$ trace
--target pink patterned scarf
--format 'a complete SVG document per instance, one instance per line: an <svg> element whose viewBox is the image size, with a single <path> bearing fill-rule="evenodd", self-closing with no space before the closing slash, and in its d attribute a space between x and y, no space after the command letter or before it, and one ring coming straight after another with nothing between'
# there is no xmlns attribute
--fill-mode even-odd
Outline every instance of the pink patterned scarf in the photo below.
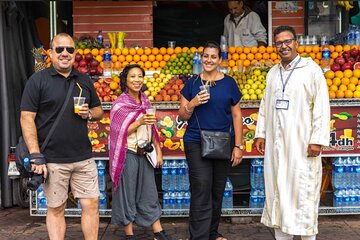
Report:
<svg viewBox="0 0 360 240"><path fill-rule="evenodd" d="M112 179L115 190L120 184L120 178L122 171L127 149L127 145L128 129L131 123L133 123L141 113L145 113L145 110L149 108L151 104L146 95L142 91L140 94L141 101L141 105L137 104L134 98L129 95L127 91L122 94L117 99L113 104L110 111L110 151L109 155L110 171L110 175ZM159 142L159 138L157 130L155 123L152 127L152 136L155 136L156 141Z"/></svg>

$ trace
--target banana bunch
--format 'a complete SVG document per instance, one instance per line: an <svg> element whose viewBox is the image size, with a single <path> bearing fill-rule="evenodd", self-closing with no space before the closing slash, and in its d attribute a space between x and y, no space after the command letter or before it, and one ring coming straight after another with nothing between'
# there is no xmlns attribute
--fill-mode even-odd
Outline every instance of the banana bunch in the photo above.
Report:
<svg viewBox="0 0 360 240"><path fill-rule="evenodd" d="M345 8L346 11L350 11L350 8L351 10L354 6L352 5L352 1L338 1L338 5L339 5L344 8Z"/></svg>

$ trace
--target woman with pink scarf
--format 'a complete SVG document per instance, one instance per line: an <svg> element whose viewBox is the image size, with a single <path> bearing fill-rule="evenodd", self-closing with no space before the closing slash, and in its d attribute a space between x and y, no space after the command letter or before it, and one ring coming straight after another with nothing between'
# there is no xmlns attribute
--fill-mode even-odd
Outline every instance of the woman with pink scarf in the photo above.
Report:
<svg viewBox="0 0 360 240"><path fill-rule="evenodd" d="M135 223L139 226L146 227L151 226L156 240L166 240L170 239L162 228L160 221L161 211L155 180L153 167L146 158L143 151L146 151L146 145L150 146L152 142L157 154L157 166L162 165L163 161L159 140L158 133L155 125L156 119L154 115L146 114L146 109L152 107L147 97L141 90L144 82L143 78L145 74L144 70L137 64L132 64L126 66L120 76L121 81L120 84L123 92L113 104L110 113L111 126L110 135L110 152L109 156L110 164L110 175L113 181L112 210L112 223L116 224L124 228L126 239L135 239L133 231L133 224Z"/></svg>

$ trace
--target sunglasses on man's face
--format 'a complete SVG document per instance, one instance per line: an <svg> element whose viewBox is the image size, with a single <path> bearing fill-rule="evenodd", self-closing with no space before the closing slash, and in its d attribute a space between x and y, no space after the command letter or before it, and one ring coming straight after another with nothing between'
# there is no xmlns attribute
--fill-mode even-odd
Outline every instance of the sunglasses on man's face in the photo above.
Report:
<svg viewBox="0 0 360 240"><path fill-rule="evenodd" d="M75 50L75 48L73 47L67 47L59 46L55 48L56 53L60 54L61 53L64 51L65 48L67 52L71 54L73 54Z"/></svg>

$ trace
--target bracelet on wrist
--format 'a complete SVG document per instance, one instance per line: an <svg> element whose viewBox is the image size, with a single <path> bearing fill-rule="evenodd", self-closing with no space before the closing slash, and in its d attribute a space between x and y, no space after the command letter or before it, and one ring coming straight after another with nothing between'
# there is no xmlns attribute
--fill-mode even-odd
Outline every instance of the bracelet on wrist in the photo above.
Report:
<svg viewBox="0 0 360 240"><path fill-rule="evenodd" d="M88 120L92 121L90 120L92 120L92 115L90 110L89 109L88 116Z"/></svg>
<svg viewBox="0 0 360 240"><path fill-rule="evenodd" d="M187 103L184 107L185 111L188 115L190 115L194 112L192 111L190 111L187 106L188 105Z"/></svg>

